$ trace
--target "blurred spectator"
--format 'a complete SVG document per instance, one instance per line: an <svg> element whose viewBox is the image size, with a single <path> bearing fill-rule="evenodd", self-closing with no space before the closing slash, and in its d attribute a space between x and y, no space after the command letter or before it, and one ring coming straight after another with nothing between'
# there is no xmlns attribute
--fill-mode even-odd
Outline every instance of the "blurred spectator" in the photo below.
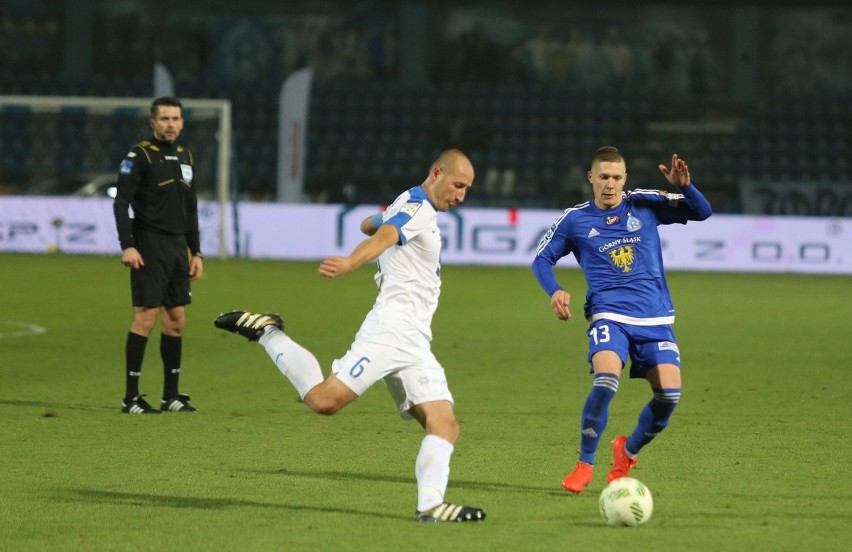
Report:
<svg viewBox="0 0 852 552"><path fill-rule="evenodd" d="M849 39L852 26L847 10L823 10L810 13L790 12L777 16L771 23L768 33L771 37L768 48L768 76L778 88L785 91L803 93L849 93L852 89L852 76L847 69L852 61L852 43Z"/></svg>
<svg viewBox="0 0 852 552"><path fill-rule="evenodd" d="M586 60L594 51L594 47L587 37L583 29L576 27L572 27L569 32L569 37L564 49L564 57L565 61L564 68L564 79L576 80L576 75L577 67L585 64Z"/></svg>
<svg viewBox="0 0 852 552"><path fill-rule="evenodd" d="M671 73L671 86L672 92L681 97L689 97L692 91L693 77L694 55L695 51L694 44L694 34L683 32L668 38L673 47L673 51Z"/></svg>
<svg viewBox="0 0 852 552"><path fill-rule="evenodd" d="M599 90L611 83L612 74L612 70L609 59L602 49L592 43L589 43L589 50L583 58L577 60L574 73L577 83L584 88L592 91Z"/></svg>
<svg viewBox="0 0 852 552"><path fill-rule="evenodd" d="M63 58L59 24L56 18L48 16L34 17L17 17L5 15L0 18L0 67L8 71L23 71L39 73L47 73L60 71Z"/></svg>
<svg viewBox="0 0 852 552"><path fill-rule="evenodd" d="M695 98L701 98L707 95L713 85L711 81L713 78L714 64L713 57L706 32L699 32L694 34L694 39L690 44L690 61L688 70L690 85L690 93Z"/></svg>
<svg viewBox="0 0 852 552"><path fill-rule="evenodd" d="M336 76L348 79L365 80L371 76L371 71L369 66L367 42L361 29L353 25L340 29L334 34L333 45L335 62L337 66Z"/></svg>
<svg viewBox="0 0 852 552"><path fill-rule="evenodd" d="M633 81L634 67L634 56L631 47L622 37L620 27L612 26L607 29L606 37L600 47L601 51L609 62L610 69L616 84L625 84Z"/></svg>
<svg viewBox="0 0 852 552"><path fill-rule="evenodd" d="M386 25L379 28L373 28L368 37L367 42L367 55L371 69L371 77L380 80L384 80L396 77L398 74L398 42L397 31L395 27L390 25Z"/></svg>
<svg viewBox="0 0 852 552"><path fill-rule="evenodd" d="M332 162L327 173L324 177L308 182L306 193L310 201L315 202L328 203L357 204L359 193L357 181L352 174L353 170L352 163L347 159L336 157Z"/></svg>
<svg viewBox="0 0 852 552"><path fill-rule="evenodd" d="M246 18L241 18L224 32L218 50L218 68L219 76L246 82L268 77L273 64L272 44L265 27L262 21Z"/></svg>
<svg viewBox="0 0 852 552"><path fill-rule="evenodd" d="M445 43L436 53L431 69L431 76L434 82L439 83L452 82L493 84L506 81L508 74L508 64L504 58L504 54L498 46L475 28L464 32L455 39Z"/></svg>
<svg viewBox="0 0 852 552"><path fill-rule="evenodd" d="M294 21L287 18L285 23L277 27L272 33L272 39L275 43L279 53L278 62L285 76L296 70L307 66L309 53L311 46L311 38L313 34L308 28L307 22L298 19Z"/></svg>
<svg viewBox="0 0 852 552"><path fill-rule="evenodd" d="M521 64L529 68L532 80L547 81L554 77L555 63L563 53L564 45L555 35L552 25L544 24L539 27L537 34L515 48L512 53L514 59L519 60Z"/></svg>
<svg viewBox="0 0 852 552"><path fill-rule="evenodd" d="M479 152L488 146L491 136L486 125L481 118L475 115L453 116L443 112L437 112L434 117L431 125L430 140L431 145L434 149L441 150L451 148L463 149L464 151Z"/></svg>

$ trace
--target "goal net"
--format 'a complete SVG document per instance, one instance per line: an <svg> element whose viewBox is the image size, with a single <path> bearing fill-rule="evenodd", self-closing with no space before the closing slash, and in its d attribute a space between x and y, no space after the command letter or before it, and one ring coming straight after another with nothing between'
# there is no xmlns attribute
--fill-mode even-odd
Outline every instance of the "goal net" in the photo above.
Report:
<svg viewBox="0 0 852 552"><path fill-rule="evenodd" d="M107 195L98 185L115 181L120 163L132 145L152 135L149 123L151 98L35 96L0 96L0 193L52 195ZM230 100L182 99L185 126L179 141L191 149L196 163L197 191L200 198L219 202L219 212L224 214L230 199L230 184L231 105ZM226 256L224 217L219 217L219 256Z"/></svg>

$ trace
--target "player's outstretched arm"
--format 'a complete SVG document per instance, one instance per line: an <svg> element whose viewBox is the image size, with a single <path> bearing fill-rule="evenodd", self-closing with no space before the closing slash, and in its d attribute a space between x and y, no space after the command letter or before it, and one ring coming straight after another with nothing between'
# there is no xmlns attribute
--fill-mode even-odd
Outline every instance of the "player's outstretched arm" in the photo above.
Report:
<svg viewBox="0 0 852 552"><path fill-rule="evenodd" d="M377 258L387 249L399 242L399 234L397 228L390 224L384 224L369 238L362 241L347 257L333 256L324 259L319 268L319 272L323 277L332 278L344 275Z"/></svg>
<svg viewBox="0 0 852 552"><path fill-rule="evenodd" d="M369 236L375 235L374 234L382 224L383 221L381 213L376 214L366 218L361 222L360 227L361 232Z"/></svg>
<svg viewBox="0 0 852 552"><path fill-rule="evenodd" d="M659 168L670 184L676 186L683 188L689 185L691 180L688 167L685 161L679 158L677 154L673 154L671 164L671 168L667 168L664 164L659 164Z"/></svg>

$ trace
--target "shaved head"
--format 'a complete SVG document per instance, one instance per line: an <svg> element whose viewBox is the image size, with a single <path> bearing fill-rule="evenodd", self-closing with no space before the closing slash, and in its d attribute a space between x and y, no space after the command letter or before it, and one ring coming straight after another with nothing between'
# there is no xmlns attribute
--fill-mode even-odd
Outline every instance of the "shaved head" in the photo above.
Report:
<svg viewBox="0 0 852 552"><path fill-rule="evenodd" d="M453 148L442 151L437 158L432 164L430 170L438 167L445 172L461 168L463 172L469 172L473 177L473 167L471 162L467 155L461 151ZM469 171L464 169L469 168Z"/></svg>
<svg viewBox="0 0 852 552"><path fill-rule="evenodd" d="M431 166L429 175L423 185L424 189L437 210L444 211L456 206L464 201L467 192L474 180L474 171L472 163L466 154L457 149L447 149L440 153Z"/></svg>

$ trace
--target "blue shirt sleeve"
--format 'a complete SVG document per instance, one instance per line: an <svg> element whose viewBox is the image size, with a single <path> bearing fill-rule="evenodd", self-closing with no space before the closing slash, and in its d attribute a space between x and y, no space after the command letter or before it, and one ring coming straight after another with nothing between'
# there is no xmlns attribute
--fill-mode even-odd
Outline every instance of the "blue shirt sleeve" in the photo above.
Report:
<svg viewBox="0 0 852 552"><path fill-rule="evenodd" d="M537 249L537 254L532 263L532 271L538 282L545 292L550 296L555 292L563 289L556 279L553 268L560 259L572 252L572 244L569 233L570 224L566 220L568 212L566 211L550 228L541 241Z"/></svg>
<svg viewBox="0 0 852 552"><path fill-rule="evenodd" d="M694 184L690 183L687 187L681 188L679 193L667 193L660 192L648 194L644 190L630 196L636 201L650 205L657 217L660 224L686 223L690 221L699 221L704 220L712 214L712 209L709 203Z"/></svg>
<svg viewBox="0 0 852 552"><path fill-rule="evenodd" d="M552 264L547 260L538 254L533 261L532 266L533 273L540 285L550 297L557 291L563 289L556 279Z"/></svg>
<svg viewBox="0 0 852 552"><path fill-rule="evenodd" d="M707 219L712 213L712 208L707 200L694 184L690 183L688 186L682 189L686 204L691 216L689 220L701 221Z"/></svg>

